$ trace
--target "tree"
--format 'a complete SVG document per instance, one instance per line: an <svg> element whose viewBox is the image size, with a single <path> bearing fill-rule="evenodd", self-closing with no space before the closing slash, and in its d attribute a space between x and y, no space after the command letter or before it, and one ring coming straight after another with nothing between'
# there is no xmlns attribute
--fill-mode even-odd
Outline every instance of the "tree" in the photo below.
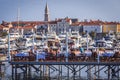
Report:
<svg viewBox="0 0 120 80"><path fill-rule="evenodd" d="M1 32L1 35L0 36L3 37L8 35L7 32Z"/></svg>
<svg viewBox="0 0 120 80"><path fill-rule="evenodd" d="M96 32L92 31L89 33L93 40L94 38L95 40L96 34Z"/></svg>

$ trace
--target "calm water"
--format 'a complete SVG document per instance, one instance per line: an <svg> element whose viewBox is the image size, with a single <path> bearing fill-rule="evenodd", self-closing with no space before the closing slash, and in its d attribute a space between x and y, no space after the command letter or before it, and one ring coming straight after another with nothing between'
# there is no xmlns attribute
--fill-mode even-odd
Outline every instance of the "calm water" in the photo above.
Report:
<svg viewBox="0 0 120 80"><path fill-rule="evenodd" d="M79 66L75 66L77 73L76 71L75 76L72 69L70 66L69 68L71 68L71 70L69 69L69 78L68 75L68 69L67 67L63 66L62 65L62 69L61 67L62 74L57 71L59 68L58 64L57 66L56 64L53 69L51 68L49 72L50 72L50 76L46 75L48 76L44 75L44 76L41 75L40 77L40 74L43 74L43 70L42 70L44 66L41 67L42 73L41 72L37 72L32 68L31 74L30 78L32 78L29 80L91 80L89 79L94 80L98 78L102 80L107 80L107 78L108 74L106 70L107 70L107 67L106 67L102 70L99 72L99 77L97 72L95 75L95 71L105 66L99 66L99 67L97 66L93 68L89 71L89 74L87 74L86 69L87 71L87 67L86 66L83 70L82 68L79 72L79 68L81 68L84 66L77 67ZM5 72L1 74L1 78L0 80L12 80L11 73L13 72L11 72L12 70L11 65L10 65L7 63L5 63L5 67L2 67L2 72ZM23 76L24 76L23 72L19 69L18 70L18 74L19 72L18 76L20 80L25 80ZM113 79L111 76L111 80L119 80L117 79ZM36 67L38 67L37 64ZM44 73L46 72L45 70ZM56 71L53 71L54 70Z"/></svg>

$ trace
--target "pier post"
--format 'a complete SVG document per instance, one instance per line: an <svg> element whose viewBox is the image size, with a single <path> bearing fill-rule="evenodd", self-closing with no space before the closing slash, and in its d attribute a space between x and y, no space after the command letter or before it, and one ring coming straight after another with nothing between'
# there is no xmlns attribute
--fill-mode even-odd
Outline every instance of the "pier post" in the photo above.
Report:
<svg viewBox="0 0 120 80"><path fill-rule="evenodd" d="M118 64L117 68L118 72L117 73L118 78L120 78L120 69L118 68L120 68Z"/></svg>
<svg viewBox="0 0 120 80"><path fill-rule="evenodd" d="M96 79L96 65L95 67L95 72L94 70L95 75L94 73L94 79Z"/></svg>
<svg viewBox="0 0 120 80"><path fill-rule="evenodd" d="M110 80L110 65L108 65L108 80Z"/></svg>
<svg viewBox="0 0 120 80"><path fill-rule="evenodd" d="M42 79L44 79L45 75L44 76L45 72L45 65L43 65L43 72Z"/></svg>
<svg viewBox="0 0 120 80"><path fill-rule="evenodd" d="M81 79L81 69L80 71L81 66L79 64L79 79Z"/></svg>
<svg viewBox="0 0 120 80"><path fill-rule="evenodd" d="M65 67L67 68L67 79L69 80L69 67Z"/></svg>
<svg viewBox="0 0 120 80"><path fill-rule="evenodd" d="M30 80L32 78L31 75L31 65L28 65L28 80Z"/></svg>
<svg viewBox="0 0 120 80"><path fill-rule="evenodd" d="M62 65L60 65L61 67L61 72L60 70L61 76L60 80L61 79L62 80Z"/></svg>
<svg viewBox="0 0 120 80"><path fill-rule="evenodd" d="M100 77L100 73L99 68L100 66L98 64L98 80Z"/></svg>
<svg viewBox="0 0 120 80"><path fill-rule="evenodd" d="M25 70L24 75L25 77L24 76L25 80L28 80L27 69L27 64L25 66Z"/></svg>
<svg viewBox="0 0 120 80"><path fill-rule="evenodd" d="M15 77L14 72L14 65L12 63L12 80L14 80L14 75Z"/></svg>
<svg viewBox="0 0 120 80"><path fill-rule="evenodd" d="M15 65L15 80L18 80L17 68L17 65Z"/></svg>
<svg viewBox="0 0 120 80"><path fill-rule="evenodd" d="M58 80L60 80L60 65L59 66L58 64L59 70L58 73L59 71L58 76Z"/></svg>
<svg viewBox="0 0 120 80"><path fill-rule="evenodd" d="M45 76L46 80L48 80L49 76L48 78L49 73L48 70L49 72L48 68L49 69L48 65L45 65Z"/></svg>
<svg viewBox="0 0 120 80"><path fill-rule="evenodd" d="M40 80L42 77L42 66L41 64L39 68L40 72Z"/></svg>
<svg viewBox="0 0 120 80"><path fill-rule="evenodd" d="M1 66L2 62L0 62L0 75L1 75L2 71ZM0 77L1 77L1 76L0 76Z"/></svg>

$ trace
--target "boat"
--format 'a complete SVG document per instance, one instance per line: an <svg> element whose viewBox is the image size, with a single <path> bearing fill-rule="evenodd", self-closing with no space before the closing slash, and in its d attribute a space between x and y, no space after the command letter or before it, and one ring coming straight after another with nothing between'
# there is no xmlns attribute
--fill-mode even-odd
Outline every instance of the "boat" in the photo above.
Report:
<svg viewBox="0 0 120 80"><path fill-rule="evenodd" d="M59 38L56 33L57 32L48 32L46 36L47 40L51 39L54 40L58 39L59 41Z"/></svg>
<svg viewBox="0 0 120 80"><path fill-rule="evenodd" d="M110 41L101 40L97 40L96 42L95 40L95 47L99 47L108 48L112 48L112 42Z"/></svg>
<svg viewBox="0 0 120 80"><path fill-rule="evenodd" d="M20 34L17 32L12 32L14 33L10 33L10 38L15 38L15 39L20 37Z"/></svg>
<svg viewBox="0 0 120 80"><path fill-rule="evenodd" d="M62 33L57 36L61 39L61 40L66 38L66 33Z"/></svg>

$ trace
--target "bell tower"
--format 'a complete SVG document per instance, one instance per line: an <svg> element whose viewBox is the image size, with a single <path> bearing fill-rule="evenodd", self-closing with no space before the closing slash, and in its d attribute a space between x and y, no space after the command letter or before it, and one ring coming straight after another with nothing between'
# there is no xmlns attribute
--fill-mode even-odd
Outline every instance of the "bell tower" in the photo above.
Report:
<svg viewBox="0 0 120 80"><path fill-rule="evenodd" d="M44 17L44 21L50 21L49 14L48 4L46 2L45 12Z"/></svg>

